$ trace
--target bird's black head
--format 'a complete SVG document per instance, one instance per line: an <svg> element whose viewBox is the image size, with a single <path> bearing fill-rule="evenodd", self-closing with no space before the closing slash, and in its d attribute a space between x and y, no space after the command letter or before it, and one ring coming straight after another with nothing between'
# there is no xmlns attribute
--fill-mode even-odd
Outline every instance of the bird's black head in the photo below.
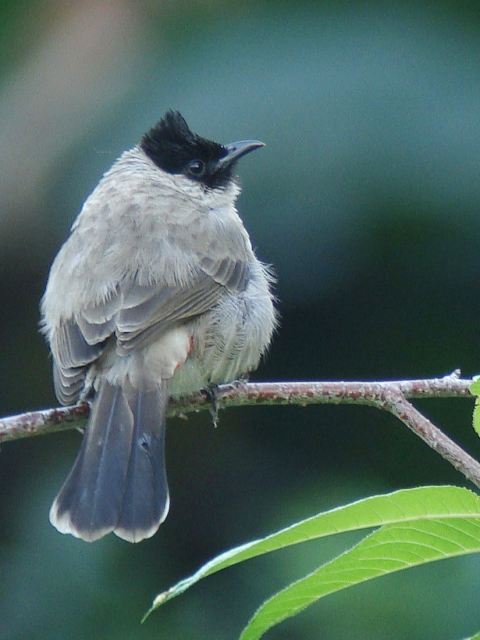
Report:
<svg viewBox="0 0 480 640"><path fill-rule="evenodd" d="M232 178L233 167L239 158L249 152L264 145L260 141L250 140L224 145L208 140L193 133L189 128L185 120L179 112L170 110L165 115L152 129L143 136L140 146L149 158L161 169L172 174L181 174L210 188L218 188L225 187Z"/></svg>

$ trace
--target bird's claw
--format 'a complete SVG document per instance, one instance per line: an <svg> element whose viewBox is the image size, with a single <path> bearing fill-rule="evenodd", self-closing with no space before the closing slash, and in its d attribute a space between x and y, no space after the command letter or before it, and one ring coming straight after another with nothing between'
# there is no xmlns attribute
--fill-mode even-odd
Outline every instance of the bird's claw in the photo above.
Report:
<svg viewBox="0 0 480 640"><path fill-rule="evenodd" d="M249 377L246 375L225 385L225 387L229 389L234 391L237 390L241 391L245 389L245 387L248 383Z"/></svg>
<svg viewBox="0 0 480 640"><path fill-rule="evenodd" d="M212 421L214 428L218 428L218 409L219 411L218 402L218 385L212 384L203 390L210 404L209 411Z"/></svg>

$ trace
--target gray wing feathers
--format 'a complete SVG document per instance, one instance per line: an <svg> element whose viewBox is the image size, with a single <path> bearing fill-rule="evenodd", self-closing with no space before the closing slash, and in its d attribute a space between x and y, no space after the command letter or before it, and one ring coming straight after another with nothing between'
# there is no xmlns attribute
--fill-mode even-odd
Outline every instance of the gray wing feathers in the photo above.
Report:
<svg viewBox="0 0 480 640"><path fill-rule="evenodd" d="M122 296L117 288L109 295L107 299L100 304L90 306L83 310L76 320L82 334L88 344L93 345L103 342L115 331L115 324L114 320L115 316L122 306Z"/></svg>
<svg viewBox="0 0 480 640"><path fill-rule="evenodd" d="M176 287L166 287L156 291L147 299L135 306L124 306L116 318L117 335L130 334L134 337L144 330L154 325L165 325L166 329L170 324L198 314L204 311L207 304L211 306L212 300L217 300L220 294L220 287L205 276L187 289ZM205 303L202 298L208 299Z"/></svg>
<svg viewBox="0 0 480 640"><path fill-rule="evenodd" d="M86 375L85 368L78 368L62 370L54 361L53 366L53 377L55 393L59 401L62 405L68 405L74 403L78 398L83 388Z"/></svg>
<svg viewBox="0 0 480 640"><path fill-rule="evenodd" d="M62 404L67 405L77 400L83 388L86 372L86 367L96 360L102 352L102 344L89 344L85 338L80 326L72 321L63 322L54 330L51 340L51 350L54 358L53 375L55 392L58 399Z"/></svg>
<svg viewBox="0 0 480 640"><path fill-rule="evenodd" d="M244 290L248 281L249 275L249 267L247 261L234 259L227 257L217 260L207 256L202 258L200 263L203 271L218 283L232 290Z"/></svg>
<svg viewBox="0 0 480 640"><path fill-rule="evenodd" d="M116 287L110 293L106 299L101 304L91 305L82 311L82 315L86 322L94 324L102 324L112 319L122 306L123 299L121 295L120 287Z"/></svg>
<svg viewBox="0 0 480 640"><path fill-rule="evenodd" d="M169 287L158 291L146 300L135 307L123 308L119 313L116 319L117 331L117 349L121 352L127 352L140 347L165 331L174 324L188 319L205 312L212 308L220 298L222 287L207 276L203 276L190 288Z"/></svg>
<svg viewBox="0 0 480 640"><path fill-rule="evenodd" d="M78 325L81 332L84 337L87 344L94 345L104 342L115 330L115 324L113 319L102 323L90 323L81 315L77 320Z"/></svg>
<svg viewBox="0 0 480 640"><path fill-rule="evenodd" d="M51 339L51 347L55 362L54 377L56 395L60 402L67 404L78 400L85 377L85 368L100 356L109 337L116 334L117 352L121 355L142 347L152 341L175 324L209 311L217 304L225 287L231 290L244 290L250 275L248 264L244 261L223 257L217 260L205 256L200 262L202 268L192 280L190 286L141 285L134 281L125 282L114 289L105 301L85 309L74 319L63 322L54 329Z"/></svg>
<svg viewBox="0 0 480 640"><path fill-rule="evenodd" d="M80 367L89 364L97 358L101 352L102 348L100 344L88 344L78 324L70 320L71 321L62 322L54 331L51 342L51 349L54 357L60 368L65 369Z"/></svg>

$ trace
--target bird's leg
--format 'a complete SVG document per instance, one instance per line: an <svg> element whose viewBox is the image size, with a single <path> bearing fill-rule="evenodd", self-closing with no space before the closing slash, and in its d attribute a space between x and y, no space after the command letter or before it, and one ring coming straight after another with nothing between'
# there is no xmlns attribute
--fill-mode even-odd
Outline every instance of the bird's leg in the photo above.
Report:
<svg viewBox="0 0 480 640"><path fill-rule="evenodd" d="M94 398L95 394L95 390L93 385L93 381L89 381L85 386L81 393L78 401L85 404L89 406L91 412L92 409L92 405ZM83 435L85 432L85 425L80 427L76 427L76 430Z"/></svg>
<svg viewBox="0 0 480 640"><path fill-rule="evenodd" d="M209 411L212 421L214 428L218 428L218 389L219 385L210 383L203 391L207 398L210 403Z"/></svg>

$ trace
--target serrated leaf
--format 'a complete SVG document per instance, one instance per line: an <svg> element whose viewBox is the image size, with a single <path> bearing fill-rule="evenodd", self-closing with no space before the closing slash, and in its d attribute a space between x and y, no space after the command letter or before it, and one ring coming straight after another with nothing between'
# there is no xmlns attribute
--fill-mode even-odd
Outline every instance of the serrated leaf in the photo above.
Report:
<svg viewBox="0 0 480 640"><path fill-rule="evenodd" d="M463 488L451 486L438 486L436 487L420 487L397 491L389 494L370 497L317 515L299 522L266 537L234 548L218 556L201 567L195 574L179 582L156 597L151 608L144 617L144 621L151 612L169 600L179 595L202 579L225 568L258 556L299 543L339 533L395 523L432 518L450 517L454 518L469 517L480 517L480 498L474 493Z"/></svg>
<svg viewBox="0 0 480 640"><path fill-rule="evenodd" d="M475 396L480 396L480 376L475 376L469 388L471 394Z"/></svg>
<svg viewBox="0 0 480 640"><path fill-rule="evenodd" d="M472 419L472 424L474 429L476 433L480 436L480 398L476 396L475 402Z"/></svg>
<svg viewBox="0 0 480 640"><path fill-rule="evenodd" d="M475 377L470 387L471 394L475 396L475 403L473 412L472 421L473 427L476 433L480 436L480 377Z"/></svg>
<svg viewBox="0 0 480 640"><path fill-rule="evenodd" d="M369 535L351 549L275 595L264 603L257 611L240 636L240 640L258 640L269 629L287 618L297 614L310 605L325 596L381 576L430 562L462 555L480 552L480 518L454 518L431 520L424 520L387 525Z"/></svg>

